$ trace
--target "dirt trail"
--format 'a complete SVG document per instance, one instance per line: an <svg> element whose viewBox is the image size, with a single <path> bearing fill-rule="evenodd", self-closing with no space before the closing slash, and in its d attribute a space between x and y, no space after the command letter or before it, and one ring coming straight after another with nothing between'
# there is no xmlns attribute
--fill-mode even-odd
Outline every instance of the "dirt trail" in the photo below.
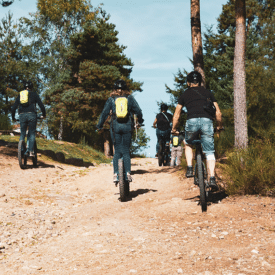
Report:
<svg viewBox="0 0 275 275"><path fill-rule="evenodd" d="M207 213L202 213L198 201L199 192L191 179L181 178L178 170L170 167L158 168L156 159L132 159L132 168L134 181L131 185L131 196L128 202L119 202L118 188L111 184L112 174L112 166L108 165L86 168L78 168L48 161L41 163L39 168L22 170L19 168L15 149L0 147L0 274L54 274L58 275L69 274L108 274L112 275L131 274L153 274L157 275L186 274L228 274L275 274L275 200L270 198L252 197L223 198L217 196L216 201L209 206Z"/></svg>

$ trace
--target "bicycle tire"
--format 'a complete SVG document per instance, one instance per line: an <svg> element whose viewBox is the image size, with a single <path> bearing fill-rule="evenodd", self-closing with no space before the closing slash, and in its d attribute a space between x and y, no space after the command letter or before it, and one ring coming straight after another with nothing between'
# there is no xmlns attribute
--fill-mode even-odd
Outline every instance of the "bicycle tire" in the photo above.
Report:
<svg viewBox="0 0 275 275"><path fill-rule="evenodd" d="M124 168L123 161L124 160L120 159L118 161L118 171L119 183L120 199L121 201L125 201L127 196L127 189L126 185L127 185L125 180L124 177Z"/></svg>
<svg viewBox="0 0 275 275"><path fill-rule="evenodd" d="M202 212L206 212L207 210L207 200L205 186L204 181L202 157L201 154L198 154L197 157L197 171L198 181L200 192L200 200L202 211Z"/></svg>
<svg viewBox="0 0 275 275"><path fill-rule="evenodd" d="M18 157L19 165L21 169L24 169L27 163L27 157L24 155L26 151L26 146L25 141L21 140L20 140L18 144Z"/></svg>
<svg viewBox="0 0 275 275"><path fill-rule="evenodd" d="M35 140L34 145L34 155L36 156L32 157L33 166L36 167L37 167L37 145Z"/></svg>
<svg viewBox="0 0 275 275"><path fill-rule="evenodd" d="M163 152L163 145L160 141L158 155L158 162L159 166L162 166L163 164L163 160L164 162L163 157L164 159Z"/></svg>

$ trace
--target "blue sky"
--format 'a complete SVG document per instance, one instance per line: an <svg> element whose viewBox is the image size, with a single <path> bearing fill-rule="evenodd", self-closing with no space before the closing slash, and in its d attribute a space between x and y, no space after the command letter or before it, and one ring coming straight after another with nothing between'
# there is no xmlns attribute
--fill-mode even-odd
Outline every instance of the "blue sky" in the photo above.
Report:
<svg viewBox="0 0 275 275"><path fill-rule="evenodd" d="M169 102L169 95L165 93L165 84L172 88L174 84L174 76L178 71L178 69L185 69L190 72L193 69L189 60L192 56L190 16L190 0L141 0L137 1L133 0L92 0L91 3L95 7L102 3L104 4L103 8L111 15L110 22L114 23L118 32L119 43L128 47L125 51L126 56L132 60L134 64L133 71L131 77L136 81L143 82L142 93L137 92L134 95L143 111L145 122L145 129L146 133L151 139L149 145L151 147L145 150L146 156L154 156L156 140L155 130L151 127L158 111L157 101ZM222 10L222 6L227 3L227 0L201 0L201 19L202 31L205 31L205 25L212 25L216 26L218 17ZM16 19L22 16L28 16L28 13L36 11L36 1L32 0L17 0L8 8L0 7L1 17L10 9Z"/></svg>

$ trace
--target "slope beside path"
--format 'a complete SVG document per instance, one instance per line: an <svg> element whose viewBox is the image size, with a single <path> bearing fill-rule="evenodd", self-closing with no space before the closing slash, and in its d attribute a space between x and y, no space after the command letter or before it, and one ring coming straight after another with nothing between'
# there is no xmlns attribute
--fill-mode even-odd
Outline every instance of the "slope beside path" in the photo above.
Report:
<svg viewBox="0 0 275 275"><path fill-rule="evenodd" d="M131 185L130 199L126 202L119 202L119 189L112 184L112 165L106 164L85 168L78 168L49 161L36 169L20 170L16 156L16 149L0 147L0 274L110 274L114 275L127 274L228 274L275 274L275 202L273 198L251 197L220 198L210 205L207 213L202 213L198 201L199 190L194 185L192 179L183 179L178 169L167 167L157 167L157 159L132 159L132 168L134 181Z"/></svg>

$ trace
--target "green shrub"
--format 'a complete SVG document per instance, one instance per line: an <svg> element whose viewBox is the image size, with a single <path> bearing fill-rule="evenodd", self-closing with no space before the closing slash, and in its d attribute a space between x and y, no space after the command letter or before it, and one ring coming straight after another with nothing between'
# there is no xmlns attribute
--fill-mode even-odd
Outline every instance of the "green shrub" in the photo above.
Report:
<svg viewBox="0 0 275 275"><path fill-rule="evenodd" d="M225 131L223 131L221 132L219 138L216 134L215 137L215 153L216 159L218 159L224 156L228 151L232 151L234 146L234 129L231 125L231 127L226 127Z"/></svg>
<svg viewBox="0 0 275 275"><path fill-rule="evenodd" d="M0 114L0 130L11 130L12 128L10 121L10 120L7 115Z"/></svg>
<svg viewBox="0 0 275 275"><path fill-rule="evenodd" d="M228 178L226 192L230 195L247 195L245 194L275 195L275 185L274 181L275 177L275 151L274 144L268 141L260 141L258 140L251 143L247 149L243 150L235 150L234 152L228 153L227 165L223 166L224 171Z"/></svg>

